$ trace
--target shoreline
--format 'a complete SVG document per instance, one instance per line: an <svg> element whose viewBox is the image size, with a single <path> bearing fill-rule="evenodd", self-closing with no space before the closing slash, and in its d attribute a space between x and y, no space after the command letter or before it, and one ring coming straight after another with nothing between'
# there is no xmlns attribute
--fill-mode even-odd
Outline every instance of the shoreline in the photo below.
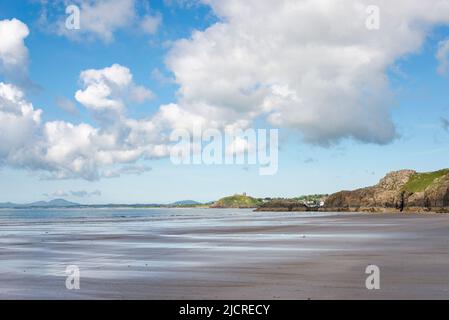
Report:
<svg viewBox="0 0 449 320"><path fill-rule="evenodd" d="M430 209L417 207L409 208L404 208L404 210L394 209L396 208L370 207L365 207L343 208L304 208L300 207L298 208L292 208L291 210L284 208L257 208L253 211L258 212L327 212L332 213L336 212L341 213L361 213L374 214L378 213L389 214L449 214L449 208L434 208Z"/></svg>
<svg viewBox="0 0 449 320"><path fill-rule="evenodd" d="M389 214L393 215L400 214L408 215L417 214L443 214L441 215L449 214L449 208L440 208L436 210L415 207L402 210L391 208L383 208L379 207L365 208L356 207L352 208L305 208L301 207L289 209L285 208L271 208L249 207L210 207L212 206L184 207L131 207L112 207L84 206L82 207L40 207L18 208L0 208L0 212L15 211L36 211L40 210L49 211L62 211L103 210L137 210L141 211L148 210L191 210L195 209L202 210L252 210L253 212L282 213L311 213L315 212L326 213L339 213L343 214L347 213L376 214Z"/></svg>

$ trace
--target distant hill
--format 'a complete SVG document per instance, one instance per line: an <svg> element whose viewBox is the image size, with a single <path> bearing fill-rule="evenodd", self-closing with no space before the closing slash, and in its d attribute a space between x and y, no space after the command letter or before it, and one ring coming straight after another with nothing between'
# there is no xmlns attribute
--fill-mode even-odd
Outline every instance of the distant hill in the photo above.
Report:
<svg viewBox="0 0 449 320"><path fill-rule="evenodd" d="M212 208L256 208L262 204L262 200L251 197L244 194L245 195L236 195L238 194L231 196L223 198L217 201L210 206Z"/></svg>
<svg viewBox="0 0 449 320"><path fill-rule="evenodd" d="M18 205L10 202L5 202L7 203L0 203L0 208L13 208L17 206Z"/></svg>
<svg viewBox="0 0 449 320"><path fill-rule="evenodd" d="M68 207L79 206L80 204L72 202L62 199L55 199L47 202L45 201L40 201L31 203L27 205L24 206L29 207Z"/></svg>
<svg viewBox="0 0 449 320"><path fill-rule="evenodd" d="M55 199L50 201L40 201L34 202L27 204L20 204L8 202L4 203L0 203L0 208L6 209L15 208L19 209L22 208L68 208L72 207L89 208L159 208L182 207L189 207L206 206L209 204L204 204L191 200L184 200L175 202L171 204L159 204L155 203L149 204L107 204L85 205L68 201L63 199Z"/></svg>
<svg viewBox="0 0 449 320"><path fill-rule="evenodd" d="M180 200L182 201L177 201L171 204L173 206L190 206L201 205L201 203L193 200Z"/></svg>
<svg viewBox="0 0 449 320"><path fill-rule="evenodd" d="M47 201L40 201L27 204L17 204L9 202L5 203L0 203L0 208L48 208L75 207L80 206L80 204L72 202L67 201L63 199L53 199L55 200Z"/></svg>

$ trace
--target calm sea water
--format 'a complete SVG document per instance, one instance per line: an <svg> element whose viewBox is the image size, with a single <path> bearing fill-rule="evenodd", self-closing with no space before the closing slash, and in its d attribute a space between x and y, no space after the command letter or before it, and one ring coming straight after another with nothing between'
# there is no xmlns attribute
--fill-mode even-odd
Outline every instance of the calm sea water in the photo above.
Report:
<svg viewBox="0 0 449 320"><path fill-rule="evenodd" d="M189 228L214 227L248 227L284 225L302 223L307 223L311 217L323 217L336 215L331 213L280 213L254 212L250 209L211 209L185 208L165 209L155 208L153 209L38 209L0 210L0 232L9 226L13 226L20 229L22 226L24 232L30 232L34 227L45 226L55 230L61 227L66 231L72 233L71 229L81 233L86 232L92 227L105 228L103 232L113 232L115 227L120 227L122 232L126 233L126 227L133 227L131 234L141 227L143 231L156 231L164 234L164 228L181 229L188 232Z"/></svg>
<svg viewBox="0 0 449 320"><path fill-rule="evenodd" d="M31 219L29 220L42 219L78 219L113 218L134 218L141 217L164 216L176 215L180 212L190 210L188 209L142 209L83 209L56 209L16 209L12 210L6 209L0 210L0 220L17 219L24 220ZM194 212L199 213L196 209Z"/></svg>
<svg viewBox="0 0 449 320"><path fill-rule="evenodd" d="M0 220L17 219L68 219L72 218L77 219L114 218L121 219L119 218L160 217L168 218L173 217L197 217L206 218L227 217L240 217L249 215L254 216L270 216L266 213L255 212L251 209L214 209L192 208L161 208L139 209L130 208L118 209L111 209L107 208L103 209L59 209L0 209ZM323 216L327 216L332 213L295 213L294 217ZM292 216L292 213L285 213L271 213L274 217L287 216Z"/></svg>

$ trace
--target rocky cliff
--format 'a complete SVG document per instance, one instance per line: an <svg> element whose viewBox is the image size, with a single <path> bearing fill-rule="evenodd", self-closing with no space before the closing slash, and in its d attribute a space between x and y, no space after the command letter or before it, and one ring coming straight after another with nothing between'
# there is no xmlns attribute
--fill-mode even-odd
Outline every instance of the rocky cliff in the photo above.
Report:
<svg viewBox="0 0 449 320"><path fill-rule="evenodd" d="M386 175L377 185L352 191L344 191L338 192L329 196L325 203L325 211L361 211L380 212L403 211L411 211L420 212L424 211L449 212L449 170L445 169L433 172L421 173L411 170L404 170L392 172Z"/></svg>

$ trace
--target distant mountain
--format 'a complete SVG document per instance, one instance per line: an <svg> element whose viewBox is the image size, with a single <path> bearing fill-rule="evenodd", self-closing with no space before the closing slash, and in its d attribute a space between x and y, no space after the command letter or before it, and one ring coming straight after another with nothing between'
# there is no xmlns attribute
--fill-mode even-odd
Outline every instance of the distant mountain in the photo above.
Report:
<svg viewBox="0 0 449 320"><path fill-rule="evenodd" d="M81 204L72 202L62 199L56 199L49 201L40 201L34 202L27 204L20 204L8 202L0 203L0 208L6 209L11 208L62 208L73 207L96 208L148 208L181 207L189 207L202 206L202 203L191 200L185 200L179 201L169 204L159 204L155 203L149 204L108 204L86 205Z"/></svg>
<svg viewBox="0 0 449 320"><path fill-rule="evenodd" d="M171 205L176 206L184 206L189 205L187 206L193 205L191 206L196 205L200 205L201 203L196 201L190 200L183 200L181 201L177 201L171 204Z"/></svg>
<svg viewBox="0 0 449 320"><path fill-rule="evenodd" d="M18 205L10 202L5 202L7 203L0 203L0 208L13 208L17 206Z"/></svg>
<svg viewBox="0 0 449 320"><path fill-rule="evenodd" d="M24 206L27 207L67 207L80 206L80 204L72 202L62 199L55 199L47 202L45 201L40 201L31 203L27 205Z"/></svg>
<svg viewBox="0 0 449 320"><path fill-rule="evenodd" d="M55 200L47 201L40 201L27 204L17 204L9 202L5 203L0 203L0 208L29 208L34 207L32 208L41 207L49 208L64 207L73 207L80 206L80 204L72 202L67 201L63 199L53 199Z"/></svg>

